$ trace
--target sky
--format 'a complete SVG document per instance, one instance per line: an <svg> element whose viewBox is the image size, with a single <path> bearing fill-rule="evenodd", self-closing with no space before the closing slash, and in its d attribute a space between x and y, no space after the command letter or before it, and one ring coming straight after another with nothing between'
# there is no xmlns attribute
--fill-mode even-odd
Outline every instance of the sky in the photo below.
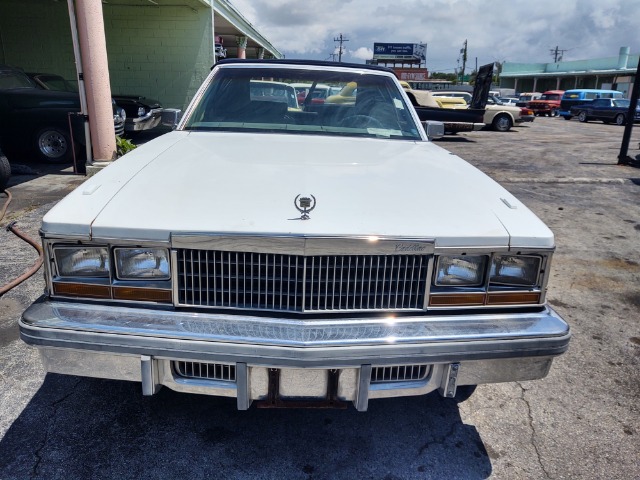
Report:
<svg viewBox="0 0 640 480"><path fill-rule="evenodd" d="M338 53L335 39L341 34L349 41L344 43L342 61L360 63L372 57L373 43L427 43L426 65L430 72L452 73L462 66L460 51L467 40L467 71L481 65L493 62L542 63L555 61L551 51L558 47L564 61L618 56L620 47L627 45L636 56L640 51L640 0L397 0L384 2L377 0L230 0L238 11L287 58L331 59L331 53Z"/></svg>

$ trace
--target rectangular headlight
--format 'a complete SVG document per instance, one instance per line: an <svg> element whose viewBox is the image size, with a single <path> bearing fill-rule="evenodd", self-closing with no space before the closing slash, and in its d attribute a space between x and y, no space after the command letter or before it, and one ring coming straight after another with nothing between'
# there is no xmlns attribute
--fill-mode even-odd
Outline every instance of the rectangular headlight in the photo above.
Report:
<svg viewBox="0 0 640 480"><path fill-rule="evenodd" d="M536 256L526 256L501 255L493 257L490 275L490 284L496 285L519 286L533 286L537 285L541 263L541 258Z"/></svg>
<svg viewBox="0 0 640 480"><path fill-rule="evenodd" d="M435 280L436 286L481 286L484 282L487 261L487 257L483 255L459 255L457 256L440 256L438 260L437 270Z"/></svg>
<svg viewBox="0 0 640 480"><path fill-rule="evenodd" d="M66 277L78 276L87 277L108 277L110 266L108 249L105 247L58 247L54 249L54 255L57 267L58 275Z"/></svg>
<svg viewBox="0 0 640 480"><path fill-rule="evenodd" d="M169 253L167 249L161 248L115 248L115 258L117 278L123 280L166 280L170 278L169 259Z"/></svg>

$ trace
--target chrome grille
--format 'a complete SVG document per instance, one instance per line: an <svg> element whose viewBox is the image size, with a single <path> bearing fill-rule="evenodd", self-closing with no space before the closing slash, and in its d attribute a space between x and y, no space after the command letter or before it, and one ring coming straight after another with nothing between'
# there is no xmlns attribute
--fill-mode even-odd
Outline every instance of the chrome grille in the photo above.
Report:
<svg viewBox="0 0 640 480"><path fill-rule="evenodd" d="M373 367L371 373L371 383L383 383L421 380L426 379L430 371L430 366L426 365L403 365L399 366Z"/></svg>
<svg viewBox="0 0 640 480"><path fill-rule="evenodd" d="M313 256L179 249L177 253L178 295L178 304L190 306L298 312L342 311L384 311L423 310L429 257L425 255L342 255Z"/></svg>
<svg viewBox="0 0 640 480"><path fill-rule="evenodd" d="M217 380L235 382L236 378L236 372L235 365L212 363L205 363L186 361L174 361L173 363L175 372L180 376L185 378L200 379Z"/></svg>

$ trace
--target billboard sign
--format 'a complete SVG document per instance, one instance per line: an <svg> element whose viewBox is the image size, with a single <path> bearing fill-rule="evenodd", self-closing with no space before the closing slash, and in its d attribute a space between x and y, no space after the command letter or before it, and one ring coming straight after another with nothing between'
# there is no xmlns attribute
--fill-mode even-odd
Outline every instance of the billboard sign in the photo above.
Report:
<svg viewBox="0 0 640 480"><path fill-rule="evenodd" d="M409 81L427 81L429 78L429 74L427 69L421 68L393 68L394 71L400 80Z"/></svg>
<svg viewBox="0 0 640 480"><path fill-rule="evenodd" d="M405 60L424 61L426 58L426 45L403 43L374 43L373 59L380 60Z"/></svg>

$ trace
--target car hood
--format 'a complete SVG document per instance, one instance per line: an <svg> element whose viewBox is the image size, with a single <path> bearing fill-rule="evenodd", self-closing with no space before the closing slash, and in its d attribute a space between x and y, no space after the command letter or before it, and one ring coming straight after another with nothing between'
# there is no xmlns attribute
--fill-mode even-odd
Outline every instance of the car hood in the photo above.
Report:
<svg viewBox="0 0 640 480"><path fill-rule="evenodd" d="M113 97L118 104L123 107L138 107L142 106L151 109L158 108L162 108L161 103L157 100L147 98L143 96L129 95L114 95Z"/></svg>
<svg viewBox="0 0 640 480"><path fill-rule="evenodd" d="M437 246L553 247L553 235L538 218L503 188L463 160L432 143L383 139L364 139L272 134L190 132L172 132L136 149L84 183L44 217L44 234L114 239L121 238L167 242L172 234L211 233L323 236L367 236L414 237L434 239ZM303 220L294 200L299 196L315 199L309 220Z"/></svg>

